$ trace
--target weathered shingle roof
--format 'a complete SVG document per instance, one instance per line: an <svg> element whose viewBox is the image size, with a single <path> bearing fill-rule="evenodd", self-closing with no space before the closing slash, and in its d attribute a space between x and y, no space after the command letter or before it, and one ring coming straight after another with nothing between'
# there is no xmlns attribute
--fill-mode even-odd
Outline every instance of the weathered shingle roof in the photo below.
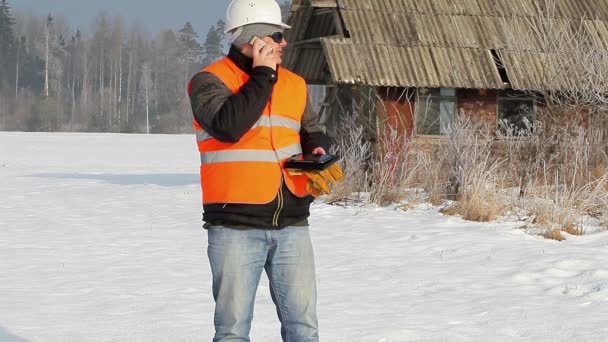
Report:
<svg viewBox="0 0 608 342"><path fill-rule="evenodd" d="M502 81L497 73L490 53L484 50L455 47L399 46L384 44L357 44L348 39L331 38L322 40L324 49L327 53L328 64L335 81L339 83L366 84L385 86L416 85L431 87L460 87L465 84L472 88L502 88Z"/></svg>
<svg viewBox="0 0 608 342"><path fill-rule="evenodd" d="M466 88L504 88L491 50L499 50L509 74L509 80L513 88L522 89L540 84L541 74L546 72L546 42L538 40L531 29L564 32L576 31L582 28L591 43L600 49L608 50L608 0L555 0L555 7L546 8L544 0L294 0L289 21L294 28L289 37L293 46L286 55L286 63L314 83L328 82L390 86L459 87ZM514 60L518 60L520 68L516 70Z"/></svg>
<svg viewBox="0 0 608 342"><path fill-rule="evenodd" d="M337 0L339 7L347 10L362 11L395 12L426 14L443 14L477 16L494 16L503 17L507 16L548 17L600 19L608 20L608 9L604 0L557 0L553 2L555 9L546 7L552 3L542 0ZM300 4L307 1L293 1Z"/></svg>

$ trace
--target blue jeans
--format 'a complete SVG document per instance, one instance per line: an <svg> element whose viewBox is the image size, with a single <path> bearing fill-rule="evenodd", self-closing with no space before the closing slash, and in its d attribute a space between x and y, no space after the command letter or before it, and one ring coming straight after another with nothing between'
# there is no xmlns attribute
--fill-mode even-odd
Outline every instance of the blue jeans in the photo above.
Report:
<svg viewBox="0 0 608 342"><path fill-rule="evenodd" d="M278 230L253 229L247 230L240 230L217 226L208 228L208 255L213 276L213 295L216 303L214 321L216 333L213 342L228 341L250 341L249 336L253 317L255 296L263 269L269 278L271 296L276 308L281 325L282 340L288 342L319 342L316 309L316 281L313 251L308 227L288 227Z"/></svg>

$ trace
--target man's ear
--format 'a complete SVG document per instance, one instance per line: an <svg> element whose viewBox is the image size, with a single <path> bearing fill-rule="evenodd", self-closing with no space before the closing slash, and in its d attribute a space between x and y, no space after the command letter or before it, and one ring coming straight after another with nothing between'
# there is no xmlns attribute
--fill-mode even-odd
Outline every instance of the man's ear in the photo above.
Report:
<svg viewBox="0 0 608 342"><path fill-rule="evenodd" d="M240 52L249 57L253 57L253 48L250 44L246 43L247 44L243 44L237 48Z"/></svg>

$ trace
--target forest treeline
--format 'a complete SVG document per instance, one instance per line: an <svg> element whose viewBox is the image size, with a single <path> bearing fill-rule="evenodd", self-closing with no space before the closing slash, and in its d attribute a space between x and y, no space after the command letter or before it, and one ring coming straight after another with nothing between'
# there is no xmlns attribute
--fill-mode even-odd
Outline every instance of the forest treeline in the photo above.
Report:
<svg viewBox="0 0 608 342"><path fill-rule="evenodd" d="M188 21L179 29L164 29L154 34L147 33L143 27L126 22L122 17L99 12L89 33L73 28L61 15L49 14L43 17L16 14L8 0L0 0L0 130L23 131L65 131L147 133L179 133L192 131L190 104L186 92L186 85L193 74L209 63L222 57L226 50L223 20L219 20L200 37Z"/></svg>

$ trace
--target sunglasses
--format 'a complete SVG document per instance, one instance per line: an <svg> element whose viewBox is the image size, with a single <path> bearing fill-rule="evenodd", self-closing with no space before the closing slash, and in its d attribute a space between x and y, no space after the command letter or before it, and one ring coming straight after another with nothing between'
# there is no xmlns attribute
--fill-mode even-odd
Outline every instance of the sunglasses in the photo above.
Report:
<svg viewBox="0 0 608 342"><path fill-rule="evenodd" d="M275 43L279 44L283 41L284 37L284 36L283 32L275 32L270 35L267 36L270 37L271 37Z"/></svg>

